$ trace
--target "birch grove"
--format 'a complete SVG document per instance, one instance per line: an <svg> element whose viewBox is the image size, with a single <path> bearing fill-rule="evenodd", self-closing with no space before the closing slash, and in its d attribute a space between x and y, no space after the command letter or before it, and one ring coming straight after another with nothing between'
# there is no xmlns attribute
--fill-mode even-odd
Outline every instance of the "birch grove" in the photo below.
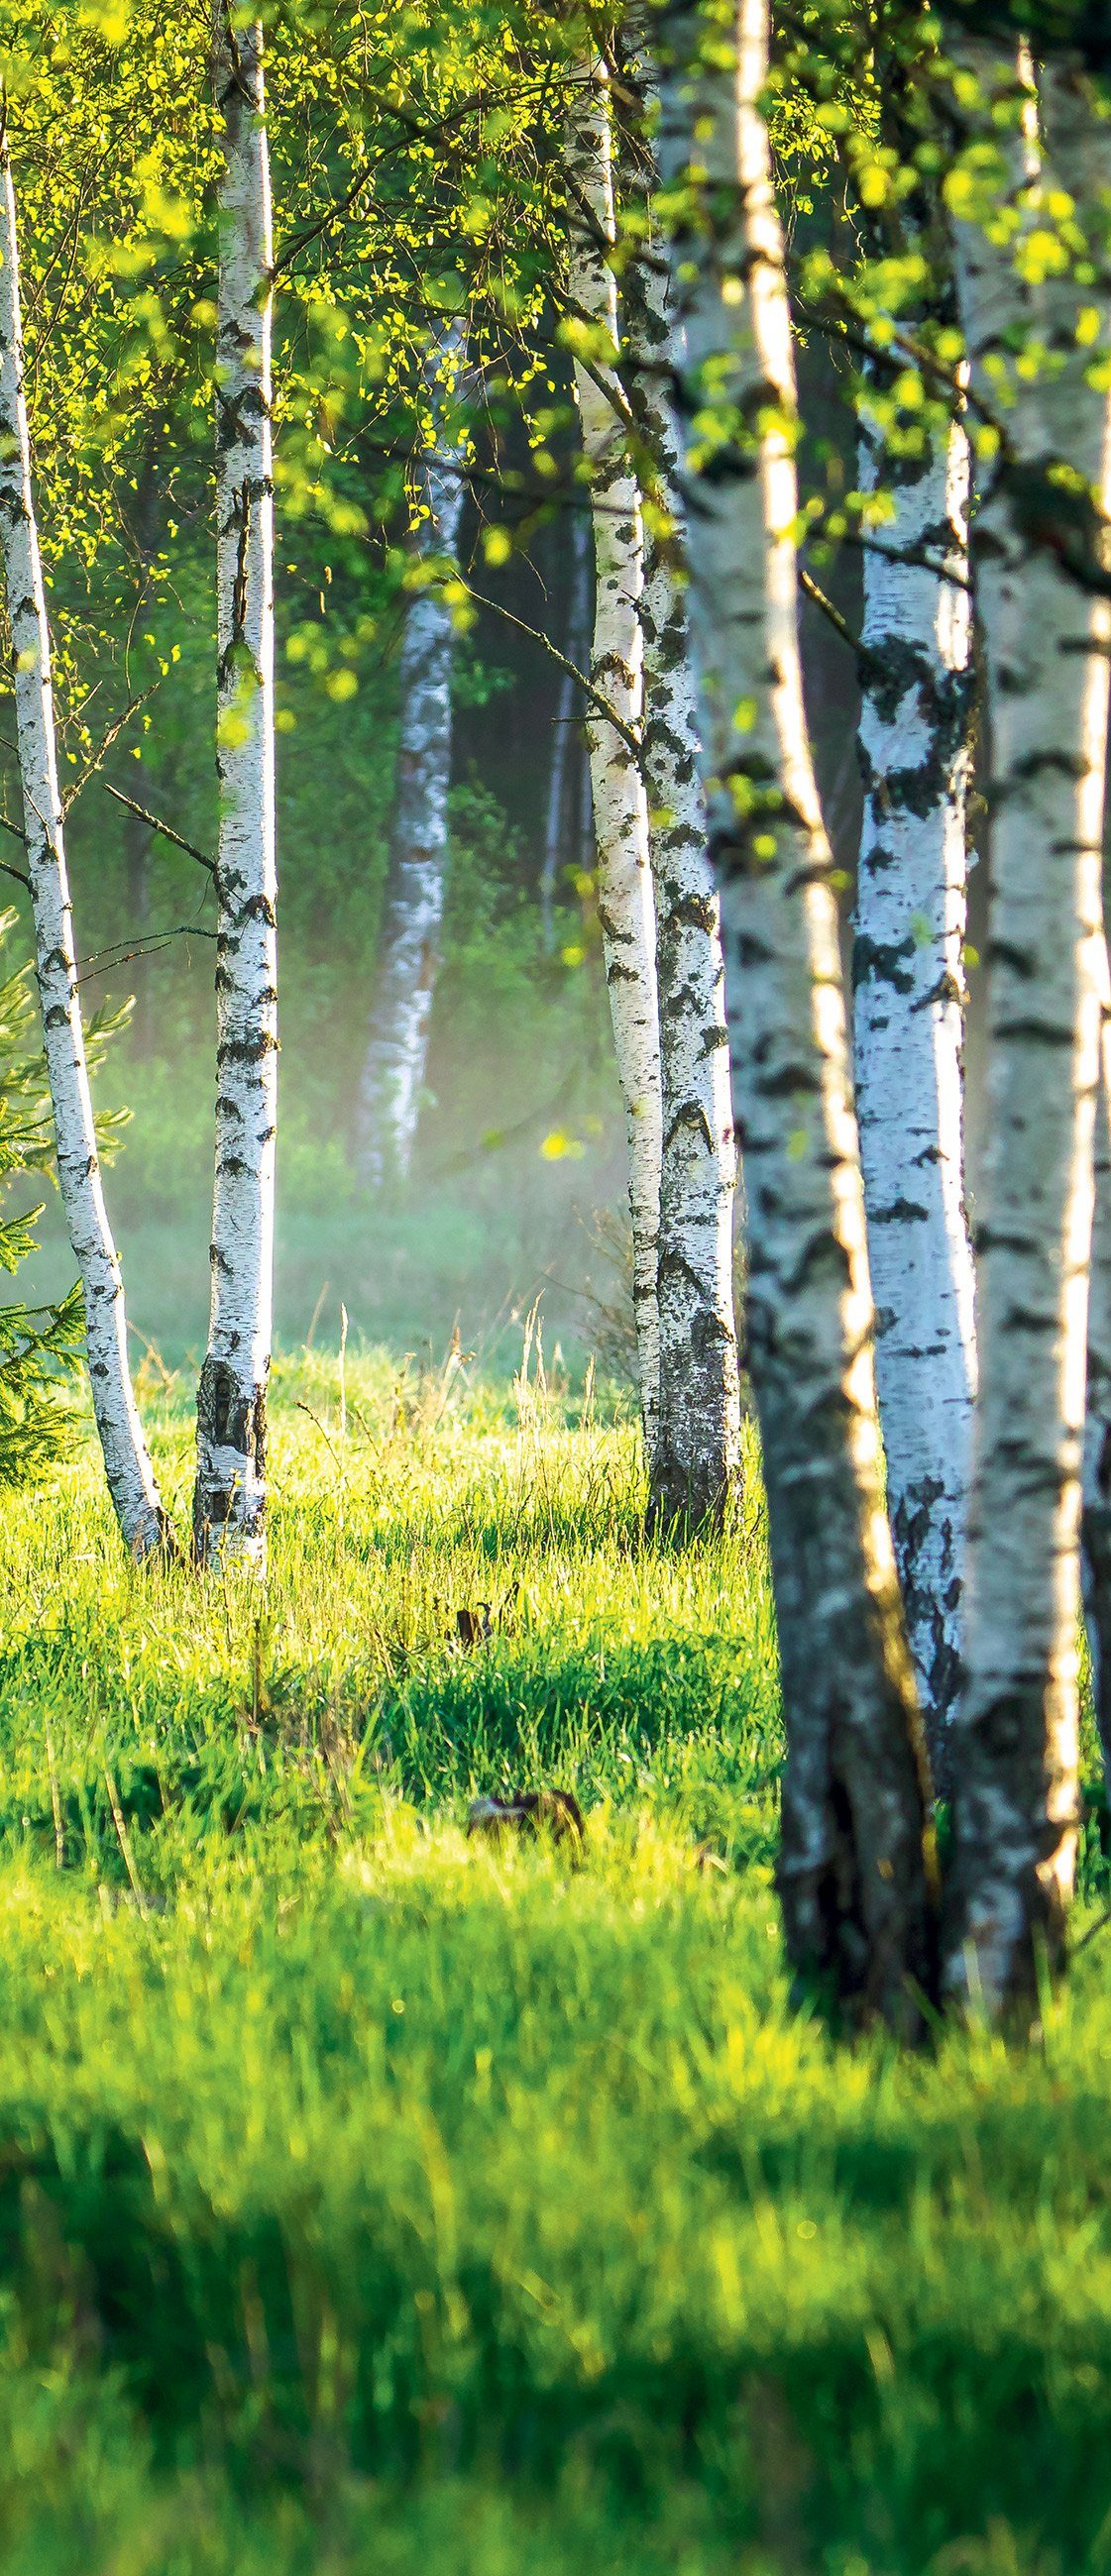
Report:
<svg viewBox="0 0 1111 2576"><path fill-rule="evenodd" d="M464 447L450 432L466 355L464 327L452 322L430 340L424 370L430 428L414 494L414 564L429 576L408 598L399 667L400 739L377 972L360 1095L359 1160L363 1178L372 1189L409 1175L426 1073L431 1016L445 895L452 732L453 615L435 571L454 558L465 488Z"/></svg>
<svg viewBox="0 0 1111 2576"><path fill-rule="evenodd" d="M861 436L861 487L886 498L881 551L864 551L859 750L865 791L854 939L854 1064L871 1272L877 1314L876 1373L887 1470L887 1497L913 1661L928 1722L935 1784L951 1789L951 1726L958 1692L975 1365L974 1279L964 1191L963 1082L971 622L967 548L969 449L963 422L925 432L907 455L891 442L864 402Z"/></svg>
<svg viewBox="0 0 1111 2576"><path fill-rule="evenodd" d="M1036 89L1028 56L999 41L961 38L961 60L995 110L996 158L985 182L985 220L958 225L958 273L973 396L999 420L995 457L987 462L976 529L977 576L991 732L992 893L988 1137L977 1225L980 1367L970 1539L965 1691L956 1744L956 1845L948 1937L948 1980L997 2008L1034 1991L1039 1956L1060 1957L1077 1852L1079 1533L1094 1121L1099 1062L1102 942L1101 877L1111 621L1098 587L1111 485L1108 397L1101 385L1111 333L1100 209L1111 178L1111 133L1074 58L1052 56ZM1099 304L1072 271L1099 260ZM1042 258L1048 221L1063 226L1062 256ZM1035 364L1006 366L1005 351L1033 349ZM1097 315L1090 345L1080 311Z"/></svg>
<svg viewBox="0 0 1111 2576"><path fill-rule="evenodd" d="M271 1356L277 1091L277 1000L274 716L273 487L271 444L272 242L261 25L238 23L227 0L216 0L213 37L214 88L224 134L217 320L217 768L219 777L216 1142L208 1345L198 1389L194 1542L201 1562L231 1555L261 1564L265 1553L267 1383Z"/></svg>
<svg viewBox="0 0 1111 2576"><path fill-rule="evenodd" d="M782 248L761 99L768 70L767 0L740 0L734 65L721 41L699 62L699 16L688 9L668 15L662 143L665 180L687 180L688 210L676 240L676 286L686 337L680 392L687 429L692 621L701 688L713 848L722 892L736 1104L745 1170L748 1229L747 1349L762 1438L787 1740L779 1879L788 1950L797 1967L825 1978L843 2005L914 2020L907 1980L932 1985L935 1903L922 1732L883 1501L872 1353L872 1310L831 861L815 789L803 705L797 634L795 380ZM704 425L708 396L721 428Z"/></svg>
<svg viewBox="0 0 1111 2576"><path fill-rule="evenodd" d="M45 1051L53 1112L60 1191L83 1294L90 1387L108 1488L124 1542L136 1557L164 1554L172 1544L129 1375L123 1280L105 1204L86 1060L57 760L50 638L34 504L25 393L16 211L10 151L6 132L0 160L0 541L11 640L18 764Z"/></svg>
<svg viewBox="0 0 1111 2576"><path fill-rule="evenodd" d="M597 861L598 905L615 1052L626 1122L633 1261L633 1292L641 1411L650 1472L656 1455L660 1386L658 1273L662 1137L662 1104L655 926L647 803L639 758L644 686L641 620L644 574L641 496L629 450L619 363L621 333L616 279L611 258L616 233L612 125L606 68L599 58L579 77L568 123L566 153L569 212L569 290L577 325L574 371L584 454L589 469L595 562L595 618L590 674L593 692L588 724Z"/></svg>

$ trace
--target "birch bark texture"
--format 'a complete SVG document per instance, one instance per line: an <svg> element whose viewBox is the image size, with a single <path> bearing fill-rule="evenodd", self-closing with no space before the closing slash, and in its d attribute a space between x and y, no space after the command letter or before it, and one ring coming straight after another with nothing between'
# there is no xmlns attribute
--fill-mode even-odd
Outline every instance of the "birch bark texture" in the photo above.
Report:
<svg viewBox="0 0 1111 2576"><path fill-rule="evenodd" d="M719 896L710 855L687 601L679 426L671 394L676 359L666 245L650 228L624 283L625 346L631 405L643 448L644 573L640 607L644 663L643 765L655 910L662 1105L662 1145L658 1271L660 1386L658 1431L651 1483L654 1514L665 1524L682 1517L698 1525L722 1512L740 1471L741 1409L734 1293L733 1233L737 1175Z"/></svg>
<svg viewBox="0 0 1111 2576"><path fill-rule="evenodd" d="M734 1072L748 1222L747 1350L762 1439L787 1741L779 1885L788 1950L798 1970L821 1979L843 2010L914 2027L917 1991L935 1983L936 1895L924 1746L882 1489L872 1350L872 1308L831 859L815 788L803 703L797 627L795 426L797 407L791 328L766 126L759 106L768 71L768 0L739 0L733 63L719 37L700 61L701 20L694 8L671 12L663 84L663 177L683 186L687 211L675 236L676 297L687 335L679 386L685 424L692 624L700 684L712 841L721 886Z"/></svg>
<svg viewBox="0 0 1111 2576"><path fill-rule="evenodd" d="M986 471L974 542L992 748L988 1137L976 1222L980 1378L970 1529L965 1691L955 1736L955 1844L947 1929L946 1984L994 2013L1035 2000L1039 1958L1061 1959L1077 1849L1079 1539L1094 1125L1100 1038L1101 868L1108 705L1107 513L1111 498L1108 395L1097 387L1109 346L1106 258L1101 249L1101 196L1111 182L1111 137L1076 60L1051 57L1036 95L1028 59L991 38L962 41L959 56L996 118L998 169L985 179L984 219L957 225L958 278L973 393L1002 423L998 453ZM1097 295L1073 273L1089 248L1100 275ZM1099 305L1095 342L1084 346L1081 313ZM1061 249L1043 260L1048 223ZM1033 368L1012 352L1042 354Z"/></svg>
<svg viewBox="0 0 1111 2576"><path fill-rule="evenodd" d="M448 850L448 798L451 772L454 629L451 609L433 568L454 558L465 488L464 445L451 429L466 353L464 328L454 321L430 341L423 369L430 428L413 495L413 557L431 576L408 597L399 663L400 737L377 971L361 1085L358 1160L362 1178L371 1191L405 1179L410 1172L426 1075L433 996L438 969Z"/></svg>
<svg viewBox="0 0 1111 2576"><path fill-rule="evenodd" d="M882 553L864 552L859 751L864 793L853 954L855 1083L876 1325L876 1375L887 1472L887 1498L911 1651L928 1729L935 1785L946 1796L951 1788L951 1731L961 1674L962 1611L976 1362L973 1261L964 1194L963 1073L971 629L967 550L970 453L963 422L922 430L917 453L886 433L865 397L860 424L860 488L888 496Z"/></svg>
<svg viewBox="0 0 1111 2576"><path fill-rule="evenodd" d="M18 760L46 1060L53 1112L60 1191L83 1294L91 1392L110 1496L125 1545L138 1558L167 1553L173 1542L147 1449L130 1378L123 1280L105 1204L86 1061L57 763L50 640L34 504L24 380L16 205L7 137L0 158L0 546L11 635Z"/></svg>
<svg viewBox="0 0 1111 2576"><path fill-rule="evenodd" d="M599 58L583 66L568 119L566 156L569 239L569 291L578 326L574 373L591 501L595 562L595 619L590 672L591 686L618 721L591 705L588 723L602 945L618 1073L626 1120L639 1392L649 1472L654 1470L658 1436L660 1377L658 1276L662 1135L662 1102L655 920L646 795L638 757L643 711L643 534L640 491L630 452L628 410L620 378L620 315L612 253L616 236L613 123L607 67Z"/></svg>
<svg viewBox="0 0 1111 2576"><path fill-rule="evenodd" d="M267 1384L272 1342L274 1201L277 1121L277 992L274 711L273 496L271 410L272 235L261 25L236 25L227 0L217 0L213 22L213 86L224 128L217 322L217 769L219 777L216 1136L209 1337L198 1390L194 1544L201 1563L232 1557L262 1565L265 1558Z"/></svg>

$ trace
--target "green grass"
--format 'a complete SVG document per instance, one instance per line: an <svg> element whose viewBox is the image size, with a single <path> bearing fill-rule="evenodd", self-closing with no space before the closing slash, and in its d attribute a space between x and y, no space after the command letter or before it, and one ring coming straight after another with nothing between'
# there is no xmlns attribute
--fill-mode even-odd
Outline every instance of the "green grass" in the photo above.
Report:
<svg viewBox="0 0 1111 2576"><path fill-rule="evenodd" d="M279 1372L270 1583L136 1573L117 1552L87 1456L52 1489L7 1503L0 1728L0 2563L8 2576L627 2576L964 2576L1111 2571L1110 1951L1093 1942L1035 2053L953 2033L932 2059L899 2060L882 2042L841 2050L789 2004L772 1887L779 1740L768 1580L756 1502L721 1541L680 1552L644 1541L635 1444L627 1423L540 1399L469 1393L440 1413L432 1384L394 1422L385 1363L348 1368L348 1436L340 1435L334 1365L305 1358ZM585 1862L465 1838L473 1792L546 1780L576 1787L589 1816ZM189 1426L174 1397L154 1413L159 1463L179 1504L188 1492ZM490 1641L462 1651L455 1612L489 1602ZM1087 1902L1103 1884L1095 1848L1085 1856Z"/></svg>

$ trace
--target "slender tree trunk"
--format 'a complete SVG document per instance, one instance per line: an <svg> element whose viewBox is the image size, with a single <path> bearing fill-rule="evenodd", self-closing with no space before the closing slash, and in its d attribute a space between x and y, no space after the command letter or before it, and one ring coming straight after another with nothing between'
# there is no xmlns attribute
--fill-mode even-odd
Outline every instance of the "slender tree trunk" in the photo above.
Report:
<svg viewBox="0 0 1111 2576"><path fill-rule="evenodd" d="M541 916L545 951L550 955L555 945L555 901L561 873L579 862L577 798L575 794L575 724L580 694L572 672L561 674L553 738L545 828L544 855L540 880ZM567 637L567 658L581 671L589 646L589 527L585 513L576 509L570 518L571 576ZM574 838L573 857L568 848Z"/></svg>
<svg viewBox="0 0 1111 2576"><path fill-rule="evenodd" d="M695 9L676 11L667 23L678 56L664 84L664 177L704 170L676 243L677 294L688 334L681 388L684 415L700 417L688 489L692 627L700 678L712 845L721 884L734 1067L748 1210L747 1350L762 1437L787 1743L779 1885L789 1952L797 1967L824 1980L844 2007L914 2025L914 1987L933 1983L935 1901L924 1748L881 1484L863 1195L850 1077L832 864L814 784L798 654L794 356L767 131L759 106L768 67L768 0L739 0L735 63L694 64L701 22Z"/></svg>
<svg viewBox="0 0 1111 2576"><path fill-rule="evenodd" d="M85 1053L57 767L49 632L35 518L25 397L15 198L7 142L0 158L0 546L11 635L19 766L46 1058L53 1110L60 1190L83 1293L91 1390L109 1490L124 1541L137 1557L163 1552L173 1544L142 1431L130 1377L122 1277L105 1206Z"/></svg>
<svg viewBox="0 0 1111 2576"><path fill-rule="evenodd" d="M625 282L626 336L631 402L645 449L648 511L641 613L644 647L644 769L655 902L663 1125L659 1251L660 1407L651 1493L656 1514L666 1522L683 1513L698 1522L722 1510L740 1467L740 1392L734 1301L733 1250L736 1162L719 898L710 856L686 598L680 440L671 394L675 366L666 247L651 237Z"/></svg>
<svg viewBox="0 0 1111 2576"><path fill-rule="evenodd" d="M1105 949L1102 983L1101 1065L1094 1152L1094 1218L1088 1322L1087 1391L1083 1461L1082 1564L1084 1606L1090 1656L1093 1700L1108 1793L1111 1797L1111 974L1107 970Z"/></svg>
<svg viewBox="0 0 1111 2576"><path fill-rule="evenodd" d="M567 143L571 297L591 334L589 356L575 355L575 378L593 512L596 594L591 680L624 729L592 708L588 722L603 953L628 1143L633 1283L642 1418L650 1474L656 1458L660 1379L658 1281L662 1130L662 1104L654 906L646 797L636 748L643 719L643 652L640 619L644 569L640 491L630 458L618 364L620 338L616 279L608 254L615 240L612 128L605 66L595 60L585 75L569 120Z"/></svg>
<svg viewBox="0 0 1111 2576"><path fill-rule="evenodd" d="M971 615L967 573L968 441L962 424L926 444L914 460L892 451L864 411L861 433L861 488L884 490L895 512L883 525L884 554L865 553L860 754L865 793L854 945L854 1056L870 1265L877 1315L876 1372L887 1469L887 1500L912 1652L938 1789L950 1792L950 1731L961 1675L962 1606L975 1373L974 1276L964 1197L963 1068ZM951 565L952 581L906 558L917 553Z"/></svg>
<svg viewBox="0 0 1111 2576"><path fill-rule="evenodd" d="M125 869L126 936L139 946L150 932L151 832L148 824L128 810L123 820L123 845ZM140 598L144 599L158 546L161 440L152 437L142 468L133 523L133 532L141 576ZM150 1056L154 1031L150 958L140 954L134 961L135 993L130 1032L135 1055L141 1060Z"/></svg>
<svg viewBox="0 0 1111 2576"><path fill-rule="evenodd" d="M1042 146L1016 132L984 197L991 228L959 227L958 270L973 393L1002 408L1004 444L987 476L974 536L992 741L992 888L988 1145L978 1198L980 1381L970 1536L965 1695L954 1740L956 1838L947 1949L947 1981L996 2011L1035 1994L1038 1953L1060 1959L1077 1843L1079 1519L1101 957L1101 859L1108 708L1109 604L1083 585L1107 560L1104 517L1111 499L1108 397L1087 381L1095 360L1106 367L1107 322L1094 348L1078 346L1078 309L1092 306L1091 285L1044 273L1038 252L1057 217L1045 200L1067 187L1082 225L1101 240L1100 194L1111 182L1111 135L1072 62L1056 56L1042 80ZM960 49L984 90L1017 89L1013 48L977 38ZM1036 374L1006 363L1007 351L1043 347L1050 358ZM1083 477L1085 489L1061 487L1047 468L1055 457ZM1000 227L999 207L1009 199L1018 233ZM1020 67L1032 107L1032 74Z"/></svg>
<svg viewBox="0 0 1111 2576"><path fill-rule="evenodd" d="M455 637L451 610L438 584L415 589L408 604L400 659L401 731L377 974L360 1096L359 1165L365 1184L373 1190L409 1174L426 1072L432 1002L438 967L445 889L452 740L452 679ZM425 385L430 409L430 442L420 465L412 552L417 565L453 557L464 495L463 449L448 428L465 358L465 334L453 323L428 348Z"/></svg>
<svg viewBox="0 0 1111 2576"><path fill-rule="evenodd" d="M274 1192L277 1109L277 995L273 668L273 494L271 440L272 244L260 25L233 25L229 0L215 0L214 82L226 137L220 197L217 424L218 768L219 781L216 1143L209 1340L199 1386L194 1538L201 1562L231 1554L262 1563L265 1551L267 1383L272 1341Z"/></svg>

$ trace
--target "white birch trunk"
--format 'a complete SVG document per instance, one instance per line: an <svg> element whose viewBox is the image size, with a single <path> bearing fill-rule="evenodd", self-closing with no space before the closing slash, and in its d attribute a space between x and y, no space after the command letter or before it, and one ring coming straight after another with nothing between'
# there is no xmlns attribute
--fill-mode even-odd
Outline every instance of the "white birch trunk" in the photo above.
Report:
<svg viewBox="0 0 1111 2576"><path fill-rule="evenodd" d="M137 1557L164 1552L173 1545L144 1439L130 1377L122 1277L105 1206L85 1053L56 757L50 639L34 509L24 378L15 197L7 141L0 159L0 544L11 633L18 755L46 1059L53 1111L60 1190L83 1293L91 1391L109 1491L125 1543Z"/></svg>
<svg viewBox="0 0 1111 2576"><path fill-rule="evenodd" d="M453 619L441 588L434 583L413 592L407 605L399 668L401 711L397 774L375 991L361 1085L359 1159L362 1176L372 1190L409 1176L426 1073L432 1003L438 966L445 891L452 740ZM414 553L417 562L453 557L464 495L463 448L448 435L447 420L466 355L462 326L452 323L430 346L425 369L432 435L420 468L415 498Z"/></svg>
<svg viewBox="0 0 1111 2576"><path fill-rule="evenodd" d="M798 654L794 357L767 131L759 106L768 67L768 0L739 0L736 62L689 69L703 23L694 8L673 11L666 28L680 55L664 86L664 174L706 173L676 244L676 292L688 328L681 405L699 426L688 462L692 625L700 673L713 850L721 884L737 1106L748 1210L747 1348L762 1437L787 1743L779 1885L789 1952L800 1971L821 1976L844 2007L914 2022L909 1980L929 1989L934 1975L934 1902L922 1733L883 1498L872 1353L872 1313L831 857L814 786ZM710 401L724 407L718 432L705 419Z"/></svg>
<svg viewBox="0 0 1111 2576"><path fill-rule="evenodd" d="M895 509L882 528L885 554L865 553L860 754L865 793L854 942L854 1058L871 1276L876 1306L876 1372L887 1472L887 1498L911 1649L928 1728L935 1785L949 1794L951 1725L961 1677L962 1610L975 1374L974 1275L964 1196L963 1102L969 685L971 606L967 579L968 441L960 423L912 462L892 454L864 414L861 429L861 485L888 493ZM953 581L900 557L917 553L951 564Z"/></svg>
<svg viewBox="0 0 1111 2576"><path fill-rule="evenodd" d="M274 1198L277 1112L277 982L273 653L273 492L271 438L272 240L260 25L233 25L228 0L215 0L213 77L226 140L219 204L217 442L218 772L219 778L216 1140L209 1339L199 1387L194 1539L202 1563L230 1555L261 1564L265 1557L266 1405L272 1334Z"/></svg>
<svg viewBox="0 0 1111 2576"><path fill-rule="evenodd" d="M1058 56L1043 78L1043 166L1016 132L991 208L992 238L971 224L958 228L958 275L973 389L1004 405L1006 446L988 471L974 538L992 741L992 878L988 1138L977 1220L980 1381L970 1533L965 1695L954 1740L956 1837L946 1976L956 1993L971 1991L992 2011L1035 1993L1038 1953L1058 1958L1073 1884L1077 1839L1079 1532L1094 1122L1100 1023L1101 862L1108 711L1109 604L1070 576L1064 556L1097 575L1107 548L1098 516L1111 502L1108 398L1086 381L1094 359L1106 364L1107 318L1094 348L1077 347L1078 308L1092 304L1091 287L1041 273L1041 260L1015 264L1023 236L1054 222L1044 196L1067 187L1084 226L1098 230L1100 192L1111 184L1111 128L1097 116L1082 79ZM986 88L1015 82L1015 53L988 39L966 42L961 52ZM1036 375L1007 364L1005 352L1042 346L1050 355ZM1083 476L1086 495L1046 480L1053 457ZM1009 239L997 217L1009 194L1018 233Z"/></svg>
<svg viewBox="0 0 1111 2576"><path fill-rule="evenodd" d="M643 586L643 538L639 486L630 460L618 366L620 335L616 278L606 251L615 238L611 112L605 66L596 61L585 75L568 122L569 279L572 301L585 321L583 343L575 352L575 382L590 482L595 552L596 608L590 677L596 690L638 743L643 719L643 654L640 615ZM615 725L592 706L588 720L601 932L617 1064L626 1117L633 1258L633 1290L642 1419L650 1474L656 1455L660 1379L658 1283L662 1109L655 924L646 799L637 753Z"/></svg>
<svg viewBox="0 0 1111 2576"><path fill-rule="evenodd" d="M671 394L675 360L665 245L650 241L631 271L625 289L626 337L634 413L645 443L648 503L640 616L644 641L644 769L655 902L663 1129L658 1274L660 1361L659 1423L651 1486L655 1511L666 1522L681 1514L701 1522L724 1506L740 1467L740 1390L734 1300L733 1245L736 1163L719 896L710 857L686 597L680 440Z"/></svg>

